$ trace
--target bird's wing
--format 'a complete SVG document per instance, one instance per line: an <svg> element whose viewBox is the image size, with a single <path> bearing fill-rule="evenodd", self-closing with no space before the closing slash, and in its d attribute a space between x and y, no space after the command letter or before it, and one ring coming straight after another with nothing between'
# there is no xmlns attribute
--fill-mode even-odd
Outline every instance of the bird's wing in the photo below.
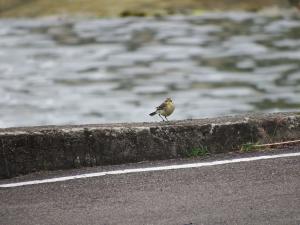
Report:
<svg viewBox="0 0 300 225"><path fill-rule="evenodd" d="M164 102L159 106L155 108L158 110L160 110L165 108L166 107L166 103Z"/></svg>

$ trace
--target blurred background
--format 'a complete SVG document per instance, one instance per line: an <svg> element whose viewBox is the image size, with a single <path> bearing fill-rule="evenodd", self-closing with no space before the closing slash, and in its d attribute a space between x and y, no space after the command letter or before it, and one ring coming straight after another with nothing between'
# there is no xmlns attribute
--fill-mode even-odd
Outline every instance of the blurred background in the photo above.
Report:
<svg viewBox="0 0 300 225"><path fill-rule="evenodd" d="M209 0L118 0L62 0L58 1L46 0L0 0L0 127L44 125L45 124L75 124L117 122L160 121L159 117L151 117L147 115L168 96L175 101L176 109L170 119L188 119L256 112L298 111L300 107L300 12L285 0L246 1L232 0L213 1Z"/></svg>

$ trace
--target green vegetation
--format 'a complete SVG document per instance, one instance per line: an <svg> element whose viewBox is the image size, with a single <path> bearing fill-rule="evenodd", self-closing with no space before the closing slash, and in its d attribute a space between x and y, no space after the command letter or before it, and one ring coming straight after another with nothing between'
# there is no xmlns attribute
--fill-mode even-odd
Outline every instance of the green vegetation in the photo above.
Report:
<svg viewBox="0 0 300 225"><path fill-rule="evenodd" d="M272 146L272 143L268 144L264 144L256 143L249 142L247 143L242 145L240 149L240 152L250 152L262 150L265 150L271 147L269 146Z"/></svg>
<svg viewBox="0 0 300 225"><path fill-rule="evenodd" d="M243 144L241 147L240 151L243 152L251 152L257 150L258 150L257 144L253 143L245 143L247 144Z"/></svg>
<svg viewBox="0 0 300 225"><path fill-rule="evenodd" d="M187 151L186 154L187 157L193 157L204 156L209 155L209 152L207 146L204 146L200 145L200 147L195 147Z"/></svg>
<svg viewBox="0 0 300 225"><path fill-rule="evenodd" d="M287 5L286 0L270 0L252 1L230 0L215 1L207 0L171 0L121 0L61 0L57 1L51 0L2 0L0 4L0 17L33 17L55 15L83 15L103 17L134 16L158 16L172 14L193 14L197 15L205 10L246 10L255 11L265 7L271 6L275 4L283 5Z"/></svg>

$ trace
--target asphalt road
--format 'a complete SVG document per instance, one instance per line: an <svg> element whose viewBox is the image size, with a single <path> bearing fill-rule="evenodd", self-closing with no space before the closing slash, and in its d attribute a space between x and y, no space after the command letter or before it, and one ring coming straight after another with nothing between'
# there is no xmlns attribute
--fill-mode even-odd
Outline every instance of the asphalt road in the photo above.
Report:
<svg viewBox="0 0 300 225"><path fill-rule="evenodd" d="M163 171L158 171L113 175L74 180L9 188L0 188L0 225L29 225L59 224L66 225L83 224L112 225L116 224L129 225L184 225L231 224L229 225L241 224L300 225L300 156L253 161L194 168ZM144 163L110 167L106 167L68 171L61 171L49 173L40 173L10 180L2 180L0 183L4 183L53 177L99 171L153 166L153 163ZM191 160L167 161L154 163L160 165L181 164L198 161L199 159ZM234 155L223 155L216 158L209 158L204 161L211 161L241 157ZM260 154L280 154L284 152L279 152L273 153L256 153L242 156L251 157ZM293 152L300 152L300 149L294 149Z"/></svg>

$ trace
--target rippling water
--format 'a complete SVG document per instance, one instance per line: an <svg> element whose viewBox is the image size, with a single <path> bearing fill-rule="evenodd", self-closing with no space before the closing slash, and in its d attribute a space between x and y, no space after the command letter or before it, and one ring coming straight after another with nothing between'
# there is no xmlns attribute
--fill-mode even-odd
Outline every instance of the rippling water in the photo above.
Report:
<svg viewBox="0 0 300 225"><path fill-rule="evenodd" d="M165 97L172 97L177 107L170 119L198 118L258 111L292 111L300 109L300 16L291 15L266 16L256 13L230 12L206 14L202 16L180 16L161 18L80 19L28 19L0 20L0 127L49 124L70 124L133 121L154 121L160 119L147 116Z"/></svg>

